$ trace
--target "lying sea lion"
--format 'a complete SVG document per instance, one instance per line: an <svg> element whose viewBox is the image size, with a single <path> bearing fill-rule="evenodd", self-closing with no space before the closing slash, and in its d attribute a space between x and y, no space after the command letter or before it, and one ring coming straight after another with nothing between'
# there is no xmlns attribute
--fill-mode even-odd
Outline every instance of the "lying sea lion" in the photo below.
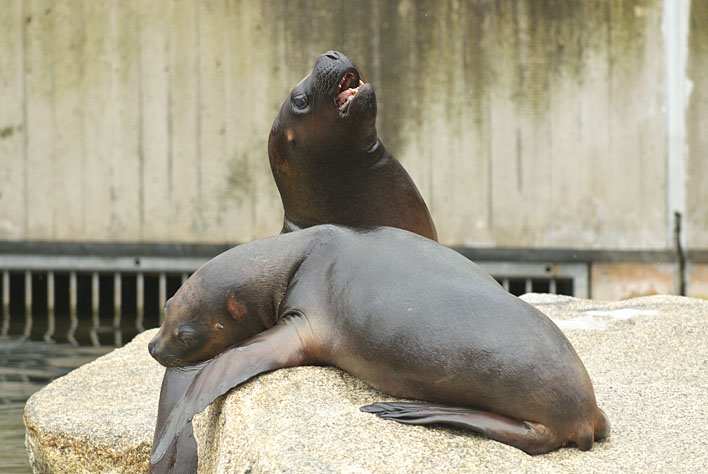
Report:
<svg viewBox="0 0 708 474"><path fill-rule="evenodd" d="M591 381L579 357L558 327L538 310L505 291L492 277L457 252L407 231L385 227L365 231L327 225L247 243L220 254L193 274L171 299L162 328L150 344L150 353L164 365L182 365L213 357L197 374L157 435L151 462L158 464L175 438L194 416L226 391L258 374L280 368L311 364L334 365L394 396L430 401L415 403L381 403L362 408L381 417L411 424L444 423L470 429L532 454L545 453L572 442L584 451L610 431L607 418L597 405Z"/></svg>
<svg viewBox="0 0 708 474"><path fill-rule="evenodd" d="M312 72L296 85L284 102L274 122L269 136L268 151L272 172L281 197L284 209L283 233L320 224L339 224L353 227L392 226L411 231L437 241L437 233L428 209L410 176L377 136L376 126L377 104L373 86L363 81L358 68L344 55L335 51L330 51L318 57Z"/></svg>

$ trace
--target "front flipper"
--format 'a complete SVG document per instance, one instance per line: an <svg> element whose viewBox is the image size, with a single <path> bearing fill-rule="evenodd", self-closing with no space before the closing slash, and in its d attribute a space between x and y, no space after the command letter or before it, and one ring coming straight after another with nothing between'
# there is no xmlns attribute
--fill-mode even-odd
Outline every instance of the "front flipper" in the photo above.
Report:
<svg viewBox="0 0 708 474"><path fill-rule="evenodd" d="M421 425L434 424L446 424L475 431L493 439L520 449L529 454L541 454L555 449L565 444L543 424L535 422L518 420L489 412L467 408L424 403L402 402L391 402L389 403L377 403L361 407L361 411L374 414L383 419L396 421L400 423Z"/></svg>
<svg viewBox="0 0 708 474"><path fill-rule="evenodd" d="M157 443L157 439L175 405L186 391L198 372L206 363L193 366L181 367L168 367L164 374L161 388L155 432L153 442L153 453ZM197 465L196 452L196 443L193 437L192 426L189 422L177 437L171 442L166 451L167 455L162 458L158 463L150 465L150 474L156 474L170 473L175 474L196 472ZM181 467L175 470L176 465Z"/></svg>
<svg viewBox="0 0 708 474"><path fill-rule="evenodd" d="M156 437L156 441L151 458L151 464L158 464L178 435L191 420L195 414L199 413L217 398L232 388L259 374L280 368L304 365L310 362L307 339L300 334L309 334L303 315L292 315L282 320L275 326L222 353L211 360L198 372L190 386L175 405L160 433Z"/></svg>

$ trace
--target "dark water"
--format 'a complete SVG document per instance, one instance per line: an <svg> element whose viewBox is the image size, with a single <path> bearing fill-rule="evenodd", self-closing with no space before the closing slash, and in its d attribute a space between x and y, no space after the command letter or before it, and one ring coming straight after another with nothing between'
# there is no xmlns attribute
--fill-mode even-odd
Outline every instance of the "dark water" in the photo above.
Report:
<svg viewBox="0 0 708 474"><path fill-rule="evenodd" d="M24 441L25 435L23 416L24 405L30 396L56 378L66 374L79 366L89 362L113 349L109 346L94 347L88 346L76 347L68 344L28 341L18 337L11 337L0 340L0 473L31 473Z"/></svg>

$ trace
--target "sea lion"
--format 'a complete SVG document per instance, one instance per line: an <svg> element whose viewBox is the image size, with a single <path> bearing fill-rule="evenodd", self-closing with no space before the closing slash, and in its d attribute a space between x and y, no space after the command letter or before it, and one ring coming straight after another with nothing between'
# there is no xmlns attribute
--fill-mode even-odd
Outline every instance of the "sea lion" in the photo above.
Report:
<svg viewBox="0 0 708 474"><path fill-rule="evenodd" d="M150 353L164 365L197 362L190 351L175 343L184 332L194 338L180 344L194 349L199 358L215 356L199 371L157 435L151 461L158 464L177 435L197 413L229 389L261 373L279 368L313 364L334 365L394 396L430 401L418 403L381 403L362 408L381 417L411 424L446 423L467 428L532 454L545 453L572 442L584 451L610 431L607 418L597 405L591 381L581 360L558 327L540 311L505 291L492 277L457 252L407 231L386 227L362 230L326 225L243 244L219 255L195 272L174 295L162 328L150 344ZM228 334L214 345L213 329Z"/></svg>
<svg viewBox="0 0 708 474"><path fill-rule="evenodd" d="M272 248L268 255L259 253L257 261L242 261L244 271L249 272L248 264L255 269L263 265L264 259L269 259L268 276L258 285L250 288L247 295L236 298L235 294L225 295L223 300L212 297L214 291L219 292L227 288L233 288L233 269L222 266L212 266L208 263L184 283L173 297L165 303L165 318L158 333L148 345L148 350L155 359L167 368L162 381L152 452L154 453L157 443L157 439L176 403L188 388L199 369L204 366L204 362L237 343L255 335L273 324L270 319L274 313L273 298L281 298L283 289L274 286L290 270L284 265L290 253L285 249ZM174 437L167 451L171 454L150 464L151 474L170 473L174 474L195 472L197 464L196 447L190 422L180 434ZM254 248L259 245L257 241L247 245ZM205 270L208 265L213 270Z"/></svg>
<svg viewBox="0 0 708 474"><path fill-rule="evenodd" d="M409 230L437 241L436 229L427 207L411 178L392 154L388 152L378 137L375 126L377 107L376 99L372 86L363 82L360 72L346 56L332 50L318 57L313 71L296 86L283 104L273 124L269 137L268 150L271 167L284 206L284 220L281 232L285 233L319 224L337 224L359 227L387 225ZM173 404L184 392L194 371L168 369L164 375L158 412L156 432L160 431ZM210 331L215 340L200 339L212 353L215 347L225 347L220 337L229 331ZM184 341L175 342L175 353L186 353L193 360L202 357L196 349L179 350ZM171 467L152 466L151 473L168 472ZM191 426L180 438L182 443L191 438ZM175 365L187 366L192 360L184 360Z"/></svg>
<svg viewBox="0 0 708 474"><path fill-rule="evenodd" d="M436 229L427 207L411 178L399 162L385 147L377 135L376 125L377 103L373 87L364 81L359 69L344 55L334 50L318 56L312 72L298 84L284 101L271 129L268 142L268 152L272 172L283 203L284 213L283 233L320 224L339 224L353 227L392 226L411 231L437 241Z"/></svg>

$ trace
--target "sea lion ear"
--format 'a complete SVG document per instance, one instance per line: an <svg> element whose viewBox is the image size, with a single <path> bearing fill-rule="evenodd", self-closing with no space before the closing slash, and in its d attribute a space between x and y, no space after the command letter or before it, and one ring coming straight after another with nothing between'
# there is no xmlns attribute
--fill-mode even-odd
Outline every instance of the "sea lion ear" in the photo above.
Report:
<svg viewBox="0 0 708 474"><path fill-rule="evenodd" d="M247 308L245 304L237 298L234 294L230 294L227 298L226 304L226 308L228 312L235 321L238 322L242 321L245 317L247 313Z"/></svg>

